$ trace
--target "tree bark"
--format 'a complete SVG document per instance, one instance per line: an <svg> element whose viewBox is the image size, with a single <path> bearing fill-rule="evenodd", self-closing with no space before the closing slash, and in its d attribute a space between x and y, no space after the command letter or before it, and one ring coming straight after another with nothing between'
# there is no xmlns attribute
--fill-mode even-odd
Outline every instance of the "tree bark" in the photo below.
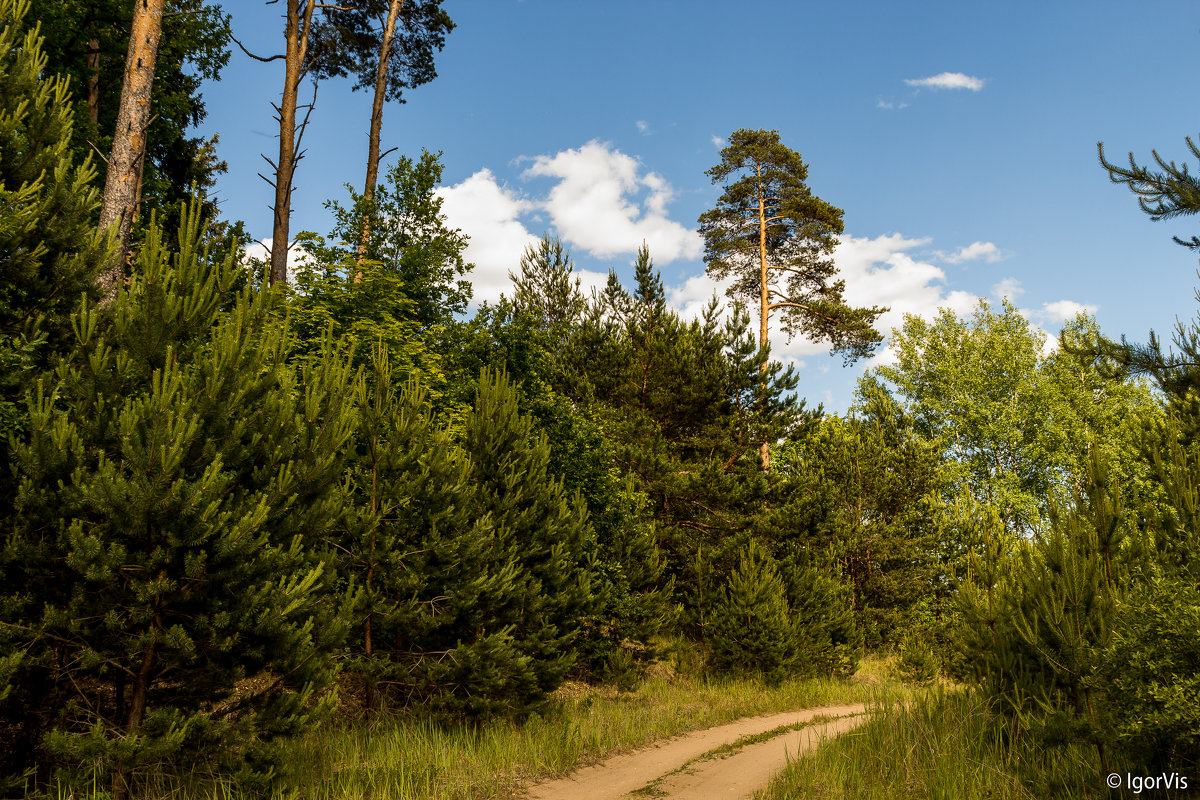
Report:
<svg viewBox="0 0 1200 800"><path fill-rule="evenodd" d="M87 83L86 100L89 119L93 125L98 124L99 114L99 79L100 57L100 46L98 38L92 36L88 41L87 46L86 65L89 71Z"/></svg>
<svg viewBox="0 0 1200 800"><path fill-rule="evenodd" d="M126 727L126 734L131 736L137 732L145 716L150 687L157 660L157 647L153 640L145 645L140 666L135 680ZM128 771L124 762L118 762L114 767L112 778L112 792L114 800L126 800L128 789ZM157 629L161 627L161 617L156 614L153 627Z"/></svg>
<svg viewBox="0 0 1200 800"><path fill-rule="evenodd" d="M380 158L380 144L383 110L386 94L390 54L397 20L406 0L389 0L389 6L381 42L377 67L369 135L369 145L363 197L368 205L372 202L377 183ZM365 257L370 235L370 216L364 216L362 223L362 234L357 253L357 262L360 266ZM360 268L354 279L356 283L361 281L362 273Z"/></svg>
<svg viewBox="0 0 1200 800"><path fill-rule="evenodd" d="M369 145L366 176L363 195L368 201L372 199L377 182L380 157L380 143L383 109L386 93L389 62L397 20L403 8L405 0L390 0L379 53L379 61L377 66L369 138Z"/></svg>
<svg viewBox="0 0 1200 800"><path fill-rule="evenodd" d="M759 250L760 260L760 331L759 340L760 348L765 347L768 341L769 295L766 247L766 233L767 229L764 190L761 178L762 169L760 164L756 164L756 172L759 177L758 185ZM760 449L761 466L764 472L769 471L770 463L769 443L764 440ZM765 386L767 378L768 364L764 361L760 366L760 382Z"/></svg>
<svg viewBox="0 0 1200 800"><path fill-rule="evenodd" d="M145 134L150 121L151 92L158 46L161 34L165 0L135 0L131 31L116 127L108 165L99 223L101 230L116 229L117 247L110 262L96 277L102 295L101 305L113 300L123 279L132 222L136 209L142 161L146 146Z"/></svg>
<svg viewBox="0 0 1200 800"><path fill-rule="evenodd" d="M286 45L284 90L279 110L280 134L279 158L276 163L274 217L269 282L286 281L290 230L291 194L298 155L296 151L296 118L298 89L303 75L308 36L315 4L312 0L287 0L287 12L285 30Z"/></svg>

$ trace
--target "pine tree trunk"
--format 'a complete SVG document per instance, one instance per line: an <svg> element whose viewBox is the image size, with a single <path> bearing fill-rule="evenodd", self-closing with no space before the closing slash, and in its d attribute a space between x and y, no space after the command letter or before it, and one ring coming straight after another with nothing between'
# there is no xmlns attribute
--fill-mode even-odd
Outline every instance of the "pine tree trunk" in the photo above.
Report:
<svg viewBox="0 0 1200 800"><path fill-rule="evenodd" d="M758 183L758 209L760 240L759 244L760 266L760 329L759 342L760 348L767 346L768 336L769 303L768 272L766 250L766 213L764 191L761 179L761 165L756 165L756 170L760 179ZM764 440L760 450L761 465L764 472L769 471L770 463L769 443ZM760 366L760 380L764 389L767 377L768 364L764 361Z"/></svg>
<svg viewBox="0 0 1200 800"><path fill-rule="evenodd" d="M291 197L297 157L296 148L296 121L298 89L302 76L308 34L314 7L312 0L305 3L301 12L301 0L287 0L285 75L285 83L279 112L280 134L279 156L276 165L274 215L269 280L272 284L286 280L290 230Z"/></svg>
<svg viewBox="0 0 1200 800"><path fill-rule="evenodd" d="M89 120L94 125L98 124L99 116L99 83L100 49L98 38L93 36L88 39L87 48L86 65L88 70L88 74L86 98Z"/></svg>
<svg viewBox="0 0 1200 800"><path fill-rule="evenodd" d="M406 0L390 0L381 43L377 67L369 135L369 144L366 175L363 196L368 205L372 202L377 182L380 157L380 145L383 109L386 93L390 54L397 20ZM362 236L357 253L357 262L360 266L365 257L370 235L370 216L364 216L362 223ZM355 276L355 282L361 281L362 274L360 269Z"/></svg>
<svg viewBox="0 0 1200 800"><path fill-rule="evenodd" d="M134 684L125 733L130 736L136 733L145 716L151 680L157 660L157 650L154 641L147 643L143 651L142 661ZM128 789L128 771L124 763L118 762L114 767L112 778L112 790L113 800L126 800ZM153 625L157 628L161 622L157 614Z"/></svg>
<svg viewBox="0 0 1200 800"><path fill-rule="evenodd" d="M132 24L117 122L107 172L99 223L101 230L117 229L117 247L110 262L97 277L103 304L113 299L123 278L131 228L137 202L142 160L145 152L145 135L150 119L151 92L166 0L135 0Z"/></svg>

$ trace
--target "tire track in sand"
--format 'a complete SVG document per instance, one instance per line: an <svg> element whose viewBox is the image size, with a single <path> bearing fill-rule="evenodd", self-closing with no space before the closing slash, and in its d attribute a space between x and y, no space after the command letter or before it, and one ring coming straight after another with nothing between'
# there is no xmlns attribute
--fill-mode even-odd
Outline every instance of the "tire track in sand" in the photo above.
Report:
<svg viewBox="0 0 1200 800"><path fill-rule="evenodd" d="M653 783L656 798L742 798L765 786L785 765L788 758L819 743L822 737L830 737L851 729L861 722L866 706L858 704L821 707L749 718L671 738L633 752L612 757L598 764L582 768L566 777L535 785L527 794L528 800L618 800ZM688 764L713 750L746 737L809 721L818 716L841 718L787 732L764 741L746 745L732 752Z"/></svg>

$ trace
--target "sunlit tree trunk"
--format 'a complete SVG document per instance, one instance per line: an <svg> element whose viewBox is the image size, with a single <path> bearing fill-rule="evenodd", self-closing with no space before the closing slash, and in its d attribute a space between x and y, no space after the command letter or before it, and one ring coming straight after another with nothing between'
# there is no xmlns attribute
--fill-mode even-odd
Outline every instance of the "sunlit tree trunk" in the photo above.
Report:
<svg viewBox="0 0 1200 800"><path fill-rule="evenodd" d="M111 261L98 275L97 280L102 295L101 304L113 300L123 279L131 228L137 205L142 163L145 151L146 133L151 117L150 111L151 95L158 46L161 34L165 0L135 0L129 45L116 126L108 166L99 223L102 230L116 229L117 245Z"/></svg>
<svg viewBox="0 0 1200 800"><path fill-rule="evenodd" d="M759 343L760 349L767 345L768 337L768 324L770 307L768 277L768 269L766 239L767 233L767 213L763 185L761 179L761 165L756 165L756 173L759 177L758 186L759 257L760 263L760 324ZM760 454L761 463L763 471L769 471L770 463L769 443L765 440L761 443ZM760 366L761 381L764 387L767 381L769 365L765 360Z"/></svg>
<svg viewBox="0 0 1200 800"><path fill-rule="evenodd" d="M379 52L379 57L376 72L373 103L369 134L369 143L366 176L364 186L363 198L369 205L373 199L375 188L377 184L380 155L380 145L383 110L387 88L387 78L393 38L398 17L404 5L404 0L390 0ZM360 266L365 257L370 235L370 216L364 216L362 223L362 234L357 253L357 261ZM355 274L355 282L360 282L362 275L361 270Z"/></svg>
<svg viewBox="0 0 1200 800"><path fill-rule="evenodd" d="M315 3L298 0L287 0L285 71L285 83L281 103L277 110L280 127L279 157L276 163L274 216L269 279L271 283L286 281L290 228L291 196L296 165L299 155L297 151L297 101L299 85L303 77L305 56Z"/></svg>

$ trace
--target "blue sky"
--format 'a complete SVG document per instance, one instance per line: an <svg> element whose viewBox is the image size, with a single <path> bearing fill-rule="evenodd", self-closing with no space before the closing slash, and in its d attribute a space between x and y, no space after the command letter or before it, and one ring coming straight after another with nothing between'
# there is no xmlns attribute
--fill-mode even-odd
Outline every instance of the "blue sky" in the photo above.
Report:
<svg viewBox="0 0 1200 800"><path fill-rule="evenodd" d="M1094 312L1105 333L1142 340L1150 327L1164 331L1195 314L1196 257L1170 239L1195 233L1195 219L1153 224L1097 164L1096 141L1104 140L1110 158L1149 158L1152 147L1168 158L1186 160L1185 136L1199 133L1195 114L1200 58L1200 6L1181 0L1058 2L761 2L746 6L706 0L447 0L445 6L457 25L437 59L439 78L386 109L382 147L417 156L422 148L443 151L445 212L470 236L477 300L498 297L527 242L547 231L564 238L587 282L599 281L611 266L628 279L635 249L645 238L679 309L691 313L719 287L705 277L695 219L720 195L703 172L719 160L720 140L737 128L772 128L808 162L813 192L845 210L846 235L837 257L852 302L893 306L882 327L899 324L903 312L932 316L940 305L967 312L982 298L1006 293L1051 335L1079 308ZM269 104L282 90L282 65L256 63L235 51L222 80L203 89L210 114L201 131L220 134L220 153L231 169L217 185L224 215L245 221L256 238L269 238L272 193L257 174L267 168L258 153L274 157L276 129ZM348 181L361 190L371 98L338 80L321 84L297 177L292 230L329 231L326 199L345 200ZM821 345L778 337L774 353L799 367L801 394L832 411L844 411L867 361L846 368ZM259 54L282 51L281 3L228 2L238 37Z"/></svg>

